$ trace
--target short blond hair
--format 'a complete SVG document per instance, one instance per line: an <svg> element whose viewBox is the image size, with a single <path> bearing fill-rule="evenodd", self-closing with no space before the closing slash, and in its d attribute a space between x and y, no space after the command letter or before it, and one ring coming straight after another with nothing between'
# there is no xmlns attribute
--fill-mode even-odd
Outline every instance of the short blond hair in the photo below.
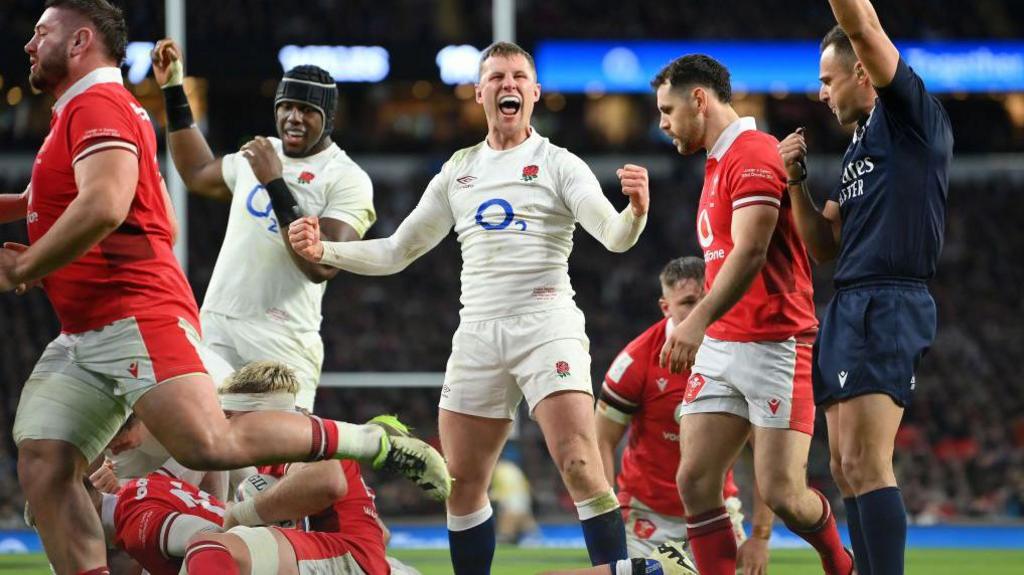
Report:
<svg viewBox="0 0 1024 575"><path fill-rule="evenodd" d="M531 54L514 42L498 41L485 48L481 54L478 69L478 76L482 75L484 64L486 60L492 57L498 57L511 58L517 55L523 56L527 61L534 74L534 80L537 80L537 67Z"/></svg>
<svg viewBox="0 0 1024 575"><path fill-rule="evenodd" d="M225 379L219 390L220 394L235 393L249 393L253 394L282 392L296 394L299 389L299 382L293 370L289 367L281 363L273 361L256 361L247 364Z"/></svg>

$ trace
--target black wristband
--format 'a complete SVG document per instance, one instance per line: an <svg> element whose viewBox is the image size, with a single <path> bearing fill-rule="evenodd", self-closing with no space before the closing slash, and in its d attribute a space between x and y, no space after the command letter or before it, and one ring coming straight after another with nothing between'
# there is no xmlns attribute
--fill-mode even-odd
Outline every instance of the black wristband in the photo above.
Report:
<svg viewBox="0 0 1024 575"><path fill-rule="evenodd" d="M270 198L274 212L277 217L279 226L283 229L288 227L292 222L302 217L295 199L288 187L283 178L278 178L269 182L264 186L267 191Z"/></svg>
<svg viewBox="0 0 1024 575"><path fill-rule="evenodd" d="M171 132L191 128L194 124L194 119L182 84L161 89L164 97L168 123L168 131Z"/></svg>

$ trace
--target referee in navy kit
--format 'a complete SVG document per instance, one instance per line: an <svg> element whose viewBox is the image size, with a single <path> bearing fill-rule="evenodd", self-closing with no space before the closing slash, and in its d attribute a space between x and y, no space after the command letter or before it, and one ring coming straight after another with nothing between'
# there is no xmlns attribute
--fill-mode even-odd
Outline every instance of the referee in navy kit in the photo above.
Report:
<svg viewBox="0 0 1024 575"><path fill-rule="evenodd" d="M948 117L940 102L928 93L920 77L907 65L881 26L869 0L829 0L838 23L821 42L819 97L844 125L856 123L856 131L843 159L843 171L822 212L817 210L806 187L806 145L801 128L778 145L788 172L788 189L798 230L812 258L819 263L837 259L834 281L837 290L824 315L814 352L814 401L826 411L832 473L844 498L857 570L860 575L901 575L904 571L906 512L891 464L895 437L905 408L915 391L915 370L934 339L937 313L926 283L933 275L942 248L953 137Z"/></svg>

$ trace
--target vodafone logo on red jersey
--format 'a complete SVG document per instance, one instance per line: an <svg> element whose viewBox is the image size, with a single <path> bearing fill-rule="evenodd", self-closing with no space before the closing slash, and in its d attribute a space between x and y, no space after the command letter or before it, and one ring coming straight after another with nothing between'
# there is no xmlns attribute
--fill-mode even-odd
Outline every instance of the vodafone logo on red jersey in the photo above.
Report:
<svg viewBox="0 0 1024 575"><path fill-rule="evenodd" d="M702 209L698 217L697 223L698 237L701 247L705 249L710 248L714 240L714 237L709 215L707 209Z"/></svg>

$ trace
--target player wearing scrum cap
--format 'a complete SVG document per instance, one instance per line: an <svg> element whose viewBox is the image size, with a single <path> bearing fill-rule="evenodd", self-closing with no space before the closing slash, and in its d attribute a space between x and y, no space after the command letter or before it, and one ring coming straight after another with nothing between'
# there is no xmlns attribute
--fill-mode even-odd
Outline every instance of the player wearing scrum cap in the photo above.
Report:
<svg viewBox="0 0 1024 575"><path fill-rule="evenodd" d="M455 575L489 573L495 545L495 527L487 491L492 471L510 430L518 405L524 397L543 432L550 452L575 503L593 565L626 558L625 534L618 502L602 471L595 433L589 343L567 270L573 233L578 222L610 251L624 252L635 244L646 224L649 195L646 169L628 164L617 173L630 204L619 212L606 198L595 175L580 158L542 137L529 123L540 92L532 56L514 43L498 42L482 52L476 98L487 118L488 134L479 144L456 152L427 187L418 205L389 238L345 243L322 241L315 218L306 217L293 224L289 239L305 258L365 275L396 274L439 243L454 228L463 251L461 323L454 336L440 399L439 434L455 481L448 505L449 542Z"/></svg>
<svg viewBox="0 0 1024 575"><path fill-rule="evenodd" d="M232 203L224 240L200 311L204 343L236 369L253 360L274 359L294 368L301 384L297 404L311 411L323 361L323 344L319 334L324 283L338 272L337 268L311 263L297 256L283 236L292 220L302 215L317 215L324 239L335 241L359 240L376 219L369 176L331 140L338 91L331 75L316 66L297 66L286 73L278 86L273 107L278 138L257 137L243 146L239 152L216 158L194 121L183 88L182 51L172 39L160 40L153 52L154 73L164 92L168 116L168 143L175 166L189 190L202 196Z"/></svg>

